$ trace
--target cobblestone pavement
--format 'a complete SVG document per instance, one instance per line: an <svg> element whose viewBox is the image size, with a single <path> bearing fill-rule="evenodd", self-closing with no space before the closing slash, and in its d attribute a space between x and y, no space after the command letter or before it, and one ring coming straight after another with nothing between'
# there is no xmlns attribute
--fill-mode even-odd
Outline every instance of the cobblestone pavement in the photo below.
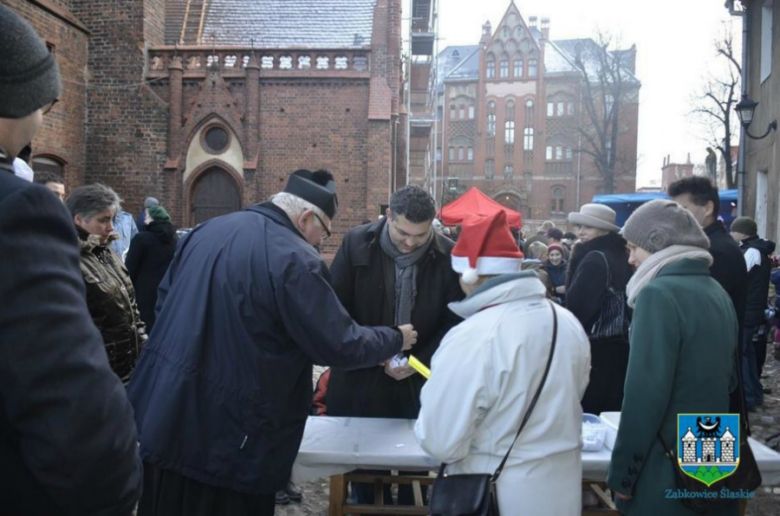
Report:
<svg viewBox="0 0 780 516"><path fill-rule="evenodd" d="M780 452L780 361L775 360L772 353L773 347L769 344L762 382L765 388L771 389L771 393L765 395L765 405L752 414L750 419L754 438ZM302 503L292 503L286 506L277 506L276 516L326 516L328 511L329 484L327 479L306 483L299 486L305 495ZM775 516L780 515L780 486L772 488L761 487L756 493L756 497L748 503L747 516ZM315 382L323 368L315 368Z"/></svg>
<svg viewBox="0 0 780 516"><path fill-rule="evenodd" d="M756 412L751 414L750 420L753 433L752 437L776 450L780 451L780 361L776 361L773 356L773 347L771 343L767 347L767 356L762 377L762 383L765 389L771 389L771 393L765 394L764 406L758 408ZM780 514L780 487L769 488L763 487L756 492L756 499L748 503L747 516L775 516Z"/></svg>

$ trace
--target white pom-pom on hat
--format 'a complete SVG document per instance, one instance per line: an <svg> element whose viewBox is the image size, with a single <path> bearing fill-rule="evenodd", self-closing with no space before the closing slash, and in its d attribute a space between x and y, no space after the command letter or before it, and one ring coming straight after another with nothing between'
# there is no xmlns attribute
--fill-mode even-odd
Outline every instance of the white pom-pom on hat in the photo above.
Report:
<svg viewBox="0 0 780 516"><path fill-rule="evenodd" d="M463 272L462 277L463 282L469 285L473 285L478 281L479 277L477 269L470 267Z"/></svg>

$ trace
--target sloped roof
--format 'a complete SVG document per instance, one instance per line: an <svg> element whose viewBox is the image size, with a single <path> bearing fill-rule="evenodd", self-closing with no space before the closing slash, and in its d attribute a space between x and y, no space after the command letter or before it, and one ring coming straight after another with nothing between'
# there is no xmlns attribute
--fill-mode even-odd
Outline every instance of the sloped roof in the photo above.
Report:
<svg viewBox="0 0 780 516"><path fill-rule="evenodd" d="M443 82L452 71L471 58L475 60L473 73L475 78L478 74L479 58L479 45L467 45L465 46L449 46L439 53L437 61L437 91L443 90ZM467 73L464 69L462 73ZM473 65L469 65L469 69Z"/></svg>
<svg viewBox="0 0 780 516"><path fill-rule="evenodd" d="M446 78L449 79L457 79L477 77L479 72L479 52L477 48L450 71Z"/></svg>
<svg viewBox="0 0 780 516"><path fill-rule="evenodd" d="M554 41L552 45L564 60L554 63L561 68L559 73L564 73L572 71L577 72L574 63L578 52L582 52L582 58L590 80L596 82L598 81L597 72L599 65L596 56L606 51L591 38L575 39ZM632 72L625 67L622 67L622 72L626 82L640 83ZM614 58L614 54L609 54L610 59ZM551 74L549 65L546 71ZM571 68L567 69L567 64Z"/></svg>
<svg viewBox="0 0 780 516"><path fill-rule="evenodd" d="M548 76L577 74L579 73L574 64L578 49L583 49L583 55L591 80L598 81L596 74L598 65L595 54L604 51L592 38L554 41L549 41L545 53L545 74ZM479 45L470 46L454 46L445 48L439 55L439 87L443 89L443 81L454 79L477 79L479 72ZM623 68L624 76L628 82L639 83L638 79L627 68ZM454 59L452 55L456 50L460 58ZM536 36L539 31L535 29L530 30Z"/></svg>
<svg viewBox="0 0 780 516"><path fill-rule="evenodd" d="M186 0L166 0L165 5L165 43L170 45L180 43L180 36L184 19L184 15L186 7Z"/></svg>
<svg viewBox="0 0 780 516"><path fill-rule="evenodd" d="M209 0L202 33L202 44L231 45L249 45L252 39L256 47L277 48L303 47L308 48L363 48L371 45L374 11L376 0ZM172 30L166 30L166 34L176 33ZM169 18L168 23L177 23Z"/></svg>
<svg viewBox="0 0 780 516"><path fill-rule="evenodd" d="M569 60L568 56L558 45L556 41L550 41L545 53L545 73L548 75L559 75L577 73L577 71L572 61Z"/></svg>

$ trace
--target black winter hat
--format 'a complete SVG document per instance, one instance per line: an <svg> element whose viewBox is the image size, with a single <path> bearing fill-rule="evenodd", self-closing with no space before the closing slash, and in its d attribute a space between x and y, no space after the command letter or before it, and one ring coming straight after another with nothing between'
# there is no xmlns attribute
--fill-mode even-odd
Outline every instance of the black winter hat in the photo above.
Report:
<svg viewBox="0 0 780 516"><path fill-rule="evenodd" d="M751 217L743 216L738 218L733 221L730 227L730 231L735 232L741 233L750 237L758 235L757 223Z"/></svg>
<svg viewBox="0 0 780 516"><path fill-rule="evenodd" d="M20 119L27 116L55 100L59 97L61 89L59 70L54 58L47 48L44 42L27 22L7 7L0 5L0 118Z"/></svg>
<svg viewBox="0 0 780 516"><path fill-rule="evenodd" d="M332 220L335 216L338 205L338 199L336 193L336 187L334 179L331 173L325 170L318 170L313 172L303 169L298 169L290 177L284 191L301 198L318 207Z"/></svg>

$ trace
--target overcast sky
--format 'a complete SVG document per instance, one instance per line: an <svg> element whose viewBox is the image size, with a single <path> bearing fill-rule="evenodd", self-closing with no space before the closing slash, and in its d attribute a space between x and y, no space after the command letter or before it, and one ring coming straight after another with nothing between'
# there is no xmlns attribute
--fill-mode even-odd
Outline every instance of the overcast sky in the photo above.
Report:
<svg viewBox="0 0 780 516"><path fill-rule="evenodd" d="M624 47L637 46L637 77L642 83L640 94L637 186L645 186L653 179L659 179L664 157L670 155L673 162L685 162L689 152L693 163L703 163L706 153L701 128L687 115L691 110L691 96L697 92L715 60L714 42L726 27L731 27L738 49L741 38L741 20L730 16L722 0L516 0L516 4L527 24L529 16L550 17L550 36L551 40L594 37L598 29L620 36ZM495 30L511 0L439 0L440 24L440 51L449 45L478 44L482 23L489 19Z"/></svg>

